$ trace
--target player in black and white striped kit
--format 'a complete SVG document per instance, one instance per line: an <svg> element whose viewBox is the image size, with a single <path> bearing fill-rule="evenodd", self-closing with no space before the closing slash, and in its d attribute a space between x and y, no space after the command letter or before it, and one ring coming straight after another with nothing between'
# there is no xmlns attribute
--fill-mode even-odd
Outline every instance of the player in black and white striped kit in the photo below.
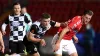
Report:
<svg viewBox="0 0 100 56"><path fill-rule="evenodd" d="M40 20L39 21L35 21L32 25L30 29L30 31L27 36L25 36L23 41L26 47L26 50L30 56L40 56L38 52L39 43L43 46L47 45L46 44L44 39L42 38L46 32L48 30L52 27L61 27L59 26L64 25L62 24L51 20L51 18L50 14L46 13L43 13Z"/></svg>
<svg viewBox="0 0 100 56"><path fill-rule="evenodd" d="M25 27L25 23L27 23L29 25L33 24L29 22L31 21L29 20L28 19L24 14L21 14L20 10L21 12L21 7L19 3L15 3L13 6L14 13L8 16L8 17L4 23L3 22L2 29L3 34L4 36L6 32L5 31L7 25L9 24L10 28L10 32L9 45L10 52L12 56L15 56L15 54L24 53L24 47L23 42L22 42L24 37L26 34Z"/></svg>

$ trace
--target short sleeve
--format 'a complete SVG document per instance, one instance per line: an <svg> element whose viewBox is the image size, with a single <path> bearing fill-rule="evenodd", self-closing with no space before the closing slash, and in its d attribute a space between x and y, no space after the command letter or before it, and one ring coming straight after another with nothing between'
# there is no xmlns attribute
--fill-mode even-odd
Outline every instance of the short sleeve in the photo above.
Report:
<svg viewBox="0 0 100 56"><path fill-rule="evenodd" d="M7 24L9 24L9 18L8 17L6 18L4 23Z"/></svg>
<svg viewBox="0 0 100 56"><path fill-rule="evenodd" d="M36 34L38 31L39 30L37 25L32 25L30 29L30 33L31 32ZM35 32L32 32L33 31Z"/></svg>
<svg viewBox="0 0 100 56"><path fill-rule="evenodd" d="M23 16L25 16L24 19L25 17L25 22L28 23L31 21L29 20L28 19L26 15Z"/></svg>

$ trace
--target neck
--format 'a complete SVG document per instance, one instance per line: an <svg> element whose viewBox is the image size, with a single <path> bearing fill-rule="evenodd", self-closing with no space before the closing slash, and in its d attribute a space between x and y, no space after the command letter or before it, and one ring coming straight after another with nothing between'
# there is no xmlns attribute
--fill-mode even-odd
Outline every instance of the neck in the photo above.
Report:
<svg viewBox="0 0 100 56"><path fill-rule="evenodd" d="M16 16L19 16L21 13L17 14L13 14Z"/></svg>

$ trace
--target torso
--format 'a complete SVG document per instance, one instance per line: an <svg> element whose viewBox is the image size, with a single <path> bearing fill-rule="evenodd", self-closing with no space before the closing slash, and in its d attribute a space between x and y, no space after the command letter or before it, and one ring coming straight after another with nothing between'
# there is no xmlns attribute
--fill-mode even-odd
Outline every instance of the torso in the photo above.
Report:
<svg viewBox="0 0 100 56"><path fill-rule="evenodd" d="M67 40L71 40L74 35L81 29L82 25L81 16L77 16L75 17L71 20L72 21L68 23L68 28L69 26L70 30L67 34L66 32L66 35L64 35L63 39ZM60 29L62 30L64 28L61 27Z"/></svg>

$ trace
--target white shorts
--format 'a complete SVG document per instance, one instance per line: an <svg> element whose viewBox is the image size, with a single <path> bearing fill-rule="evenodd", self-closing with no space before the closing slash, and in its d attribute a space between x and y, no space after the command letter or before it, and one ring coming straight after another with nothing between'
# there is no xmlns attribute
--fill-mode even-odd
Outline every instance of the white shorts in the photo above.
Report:
<svg viewBox="0 0 100 56"><path fill-rule="evenodd" d="M70 55L75 52L77 52L73 42L72 40L66 40L62 39L60 44L60 48L54 53L62 55L62 51L69 53L67 54Z"/></svg>

